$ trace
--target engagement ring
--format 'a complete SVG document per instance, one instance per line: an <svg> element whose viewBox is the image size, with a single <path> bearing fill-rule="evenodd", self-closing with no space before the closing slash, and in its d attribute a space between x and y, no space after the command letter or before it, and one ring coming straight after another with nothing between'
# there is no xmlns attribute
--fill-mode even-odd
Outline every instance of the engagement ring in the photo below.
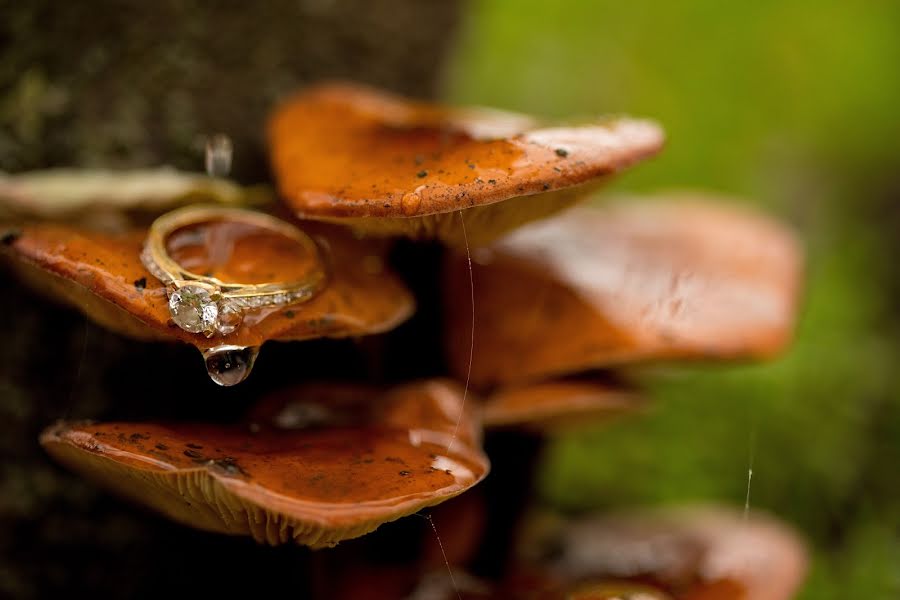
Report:
<svg viewBox="0 0 900 600"><path fill-rule="evenodd" d="M326 274L318 247L310 237L289 223L263 213L248 210L208 206L190 206L172 211L158 218L151 226L141 254L141 261L150 273L166 286L172 320L183 330L193 333L202 333L208 337L230 334L240 326L245 311L266 307L275 307L308 301L325 286ZM191 272L170 257L167 248L167 240L173 233L182 228L216 222L241 223L268 230L294 241L312 258L314 268L300 280L249 284L224 282L214 277Z"/></svg>

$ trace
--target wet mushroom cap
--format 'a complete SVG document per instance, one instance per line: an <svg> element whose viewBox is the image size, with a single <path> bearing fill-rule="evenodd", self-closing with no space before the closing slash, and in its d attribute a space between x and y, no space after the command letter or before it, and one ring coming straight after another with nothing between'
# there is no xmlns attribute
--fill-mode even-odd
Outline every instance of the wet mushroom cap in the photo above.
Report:
<svg viewBox="0 0 900 600"><path fill-rule="evenodd" d="M482 422L485 428L512 428L532 430L538 432L551 432L595 423L600 420L636 411L643 407L643 402L635 391L616 386L602 378L588 378L552 380L501 388L487 397L482 406Z"/></svg>
<svg viewBox="0 0 900 600"><path fill-rule="evenodd" d="M318 425L293 429L278 428L266 423L227 426L138 423L61 423L45 431L40 440L52 457L98 483L187 525L215 532L252 535L257 541L277 544L291 541L313 547L331 546L343 540L364 535L380 525L454 497L479 482L488 473L487 459L477 447L477 428L463 411L461 388L448 382L432 381L401 387L374 401L366 396L355 405L356 424Z"/></svg>
<svg viewBox="0 0 900 600"><path fill-rule="evenodd" d="M244 314L242 326L227 336L206 337L184 331L172 323L164 285L147 271L138 257L147 231L137 228L121 234L106 234L82 228L50 223L34 223L11 229L3 249L14 269L35 288L78 308L94 321L121 334L144 340L181 340L204 350L220 345L257 346L268 340L297 340L364 335L390 330L410 316L414 309L414 299L400 280L385 267L385 245L362 241L335 227L310 222L300 226L316 240L327 264L329 279L325 289L308 302L251 310ZM232 223L213 223L172 237L181 241L170 252L196 269L245 283L262 281L270 277L288 279L307 268L308 256L294 255L282 241L257 235Z"/></svg>
<svg viewBox="0 0 900 600"><path fill-rule="evenodd" d="M280 106L270 119L269 131L271 159L280 191L292 209L304 218L341 221L367 233L441 239L459 245L464 241L455 212L464 210L468 241L477 246L523 223L557 212L585 195L582 187L658 152L664 139L660 126L648 121L620 118L578 126L542 128L529 116L492 110L453 108L410 100L354 84L331 83L308 88Z"/></svg>
<svg viewBox="0 0 900 600"><path fill-rule="evenodd" d="M739 511L718 507L701 506L629 513L574 520L546 542L553 550L555 558L545 567L560 581L588 581L602 578L648 582L665 589L678 600L733 600L787 600L793 597L804 577L807 567L806 550L796 534L789 528L773 518L753 513L746 517Z"/></svg>
<svg viewBox="0 0 900 600"><path fill-rule="evenodd" d="M630 199L601 208L577 207L546 221L525 226L473 255L475 331L471 381L480 388L635 362L678 360L767 358L783 350L792 336L802 267L802 253L791 232L774 221L753 212L695 197L666 196L655 201ZM470 331L472 306L467 256L453 253L447 264L445 301L448 354L453 373L464 378L469 364L470 336L457 333Z"/></svg>

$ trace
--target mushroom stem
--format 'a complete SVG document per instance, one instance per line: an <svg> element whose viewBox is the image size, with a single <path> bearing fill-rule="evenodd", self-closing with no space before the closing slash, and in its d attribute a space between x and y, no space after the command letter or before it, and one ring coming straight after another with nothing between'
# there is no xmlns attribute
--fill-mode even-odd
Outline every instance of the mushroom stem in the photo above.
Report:
<svg viewBox="0 0 900 600"><path fill-rule="evenodd" d="M390 380L401 381L429 376L439 376L446 373L445 357L441 347L443 336L443 307L446 300L441 279L446 250L442 245L434 242L417 243L402 239L397 241L389 256L391 269L399 275L416 299L417 310L407 321L387 334L387 345L384 349L385 355L385 374ZM464 334L467 340L470 334L467 330Z"/></svg>
<svg viewBox="0 0 900 600"><path fill-rule="evenodd" d="M480 549L471 566L471 570L475 575L492 579L502 578L509 570L521 523L532 496L537 463L544 445L542 437L521 431L505 430L491 432L487 435L484 447L492 463L492 471L478 490L486 498L486 527Z"/></svg>

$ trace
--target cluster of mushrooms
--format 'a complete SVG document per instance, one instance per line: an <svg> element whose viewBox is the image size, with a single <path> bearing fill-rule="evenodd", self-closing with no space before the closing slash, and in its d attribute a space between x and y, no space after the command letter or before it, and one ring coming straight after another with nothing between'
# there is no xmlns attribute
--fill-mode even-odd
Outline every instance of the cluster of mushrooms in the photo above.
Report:
<svg viewBox="0 0 900 600"><path fill-rule="evenodd" d="M332 83L308 87L273 111L267 135L279 202L220 178L162 170L127 173L29 173L1 178L3 252L11 271L32 288L75 307L101 326L135 340L191 343L202 352L210 376L221 385L237 385L249 375L262 343L388 335L420 309L437 316L444 348L428 343L435 336L408 334L402 340L408 354L443 355L443 377L374 384L316 380L298 364L298 384L261 399L241 422L231 424L58 422L47 429L39 441L53 458L100 485L192 528L251 537L263 543L327 548L371 532L382 524L419 513L437 532L440 548L403 569L379 570L345 560L322 598L418 598L725 599L771 600L791 598L805 575L806 553L794 533L770 517L710 506L566 520L521 501L522 510L497 509L491 499L499 495L529 496L528 485L511 485L503 470L533 470L531 450L547 435L645 407L639 389L614 374L617 366L667 361L767 358L786 348L792 333L803 257L791 232L766 217L698 193L609 199L600 205L576 205L615 173L660 151L663 132L654 122L621 117L548 127L527 116L492 110L451 108L404 99L354 84ZM249 311L233 332L209 337L173 325L165 285L140 261L149 217L198 201L259 209L291 222L314 239L328 270L327 284L309 300ZM275 237L223 220L186 227L168 239L170 256L227 282L291 277L310 257L287 251ZM414 294L392 264L398 243L406 254L421 251L419 293ZM486 478L494 458L494 474L471 493L455 499Z"/></svg>

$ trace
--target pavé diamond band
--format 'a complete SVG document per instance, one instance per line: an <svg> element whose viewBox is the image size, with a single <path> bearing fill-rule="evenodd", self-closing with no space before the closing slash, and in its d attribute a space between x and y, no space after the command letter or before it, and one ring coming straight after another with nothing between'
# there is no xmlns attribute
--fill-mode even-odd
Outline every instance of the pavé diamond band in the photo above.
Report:
<svg viewBox="0 0 900 600"><path fill-rule="evenodd" d="M210 206L187 206L162 215L151 226L141 254L141 261L150 273L166 285L172 319L180 328L192 333L202 333L208 337L218 334L227 336L238 328L246 310L305 302L321 290L327 280L324 266L318 247L310 237L291 224L264 213L248 210ZM247 284L224 282L216 278L190 272L169 256L166 245L169 235L184 227L219 221L242 223L273 231L295 241L312 257L314 266L311 272L301 280L296 281Z"/></svg>

